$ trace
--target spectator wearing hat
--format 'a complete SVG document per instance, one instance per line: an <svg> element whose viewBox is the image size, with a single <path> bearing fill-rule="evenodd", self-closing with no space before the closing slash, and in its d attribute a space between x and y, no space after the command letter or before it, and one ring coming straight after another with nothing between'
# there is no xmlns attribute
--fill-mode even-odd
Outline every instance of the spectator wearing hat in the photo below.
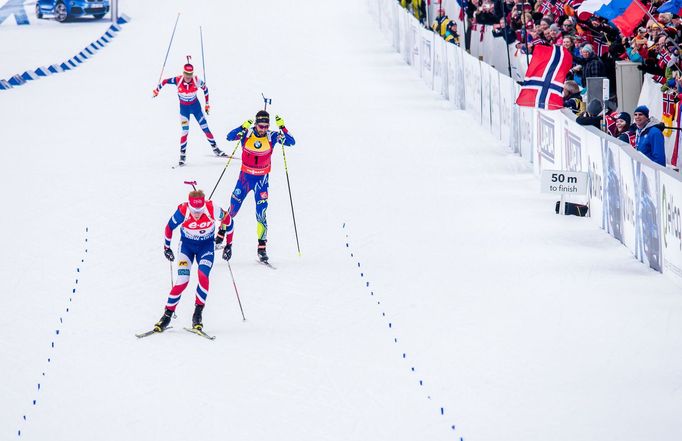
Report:
<svg viewBox="0 0 682 441"><path fill-rule="evenodd" d="M635 126L631 126L631 117L629 113L625 112L621 112L615 115L615 122L616 130L614 136L615 137L624 142L628 143L635 148L636 135L635 130Z"/></svg>
<svg viewBox="0 0 682 441"><path fill-rule="evenodd" d="M573 113L577 115L583 113L585 110L585 105L582 99L580 92L580 87L575 81L569 80L564 83L563 95L564 99L564 107L570 109Z"/></svg>
<svg viewBox="0 0 682 441"><path fill-rule="evenodd" d="M562 45L563 39L560 27L555 23L553 23L549 28L549 34L550 42L555 45Z"/></svg>
<svg viewBox="0 0 682 441"><path fill-rule="evenodd" d="M602 114L603 108L601 101L595 98L588 103L587 107L586 112L576 118L576 122L580 125L587 126L592 126L600 130L603 118Z"/></svg>
<svg viewBox="0 0 682 441"><path fill-rule="evenodd" d="M575 61L579 64L571 69L574 73L574 78L585 87L587 83L586 79L592 77L606 77L606 70L603 61L599 58L595 56L594 50L592 44L586 44L580 48L580 53L581 57Z"/></svg>
<svg viewBox="0 0 682 441"><path fill-rule="evenodd" d="M662 124L649 116L649 110L647 106L639 105L633 112L636 129L636 142L637 150L654 162L665 167L666 163L664 140L662 132Z"/></svg>
<svg viewBox="0 0 682 441"><path fill-rule="evenodd" d="M445 35L445 41L454 44L458 46L460 45L460 37L457 30L457 23L453 20L448 23L447 29Z"/></svg>

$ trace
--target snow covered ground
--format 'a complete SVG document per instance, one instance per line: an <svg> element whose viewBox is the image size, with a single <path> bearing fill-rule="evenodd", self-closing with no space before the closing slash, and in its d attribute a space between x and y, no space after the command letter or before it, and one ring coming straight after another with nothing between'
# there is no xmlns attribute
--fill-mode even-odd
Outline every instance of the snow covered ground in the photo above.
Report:
<svg viewBox="0 0 682 441"><path fill-rule="evenodd" d="M189 439L282 440L676 440L681 438L682 376L682 296L679 287L633 259L627 249L582 218L554 216L551 196L542 195L530 168L480 129L465 112L455 111L427 89L379 34L364 2L241 2L121 1L121 9L133 19L105 49L76 69L0 93L0 134L5 264L0 265L2 302L0 351L0 439L53 440ZM209 193L226 163L213 157L200 129L192 121L187 168L170 169L178 159L179 129L176 97L171 87L151 99L177 12L182 14L164 75L177 75L188 53L200 69L199 25L203 27L208 85L211 92L210 128L219 139L262 107L261 92L273 99L271 111L283 115L298 144L286 153L303 256L297 254L281 151L277 150L271 175L268 248L276 271L257 265L253 200L246 201L236 221L233 269L247 320L242 321L226 263L216 259L204 319L206 330L218 338L211 342L180 330L190 323L196 278L183 296L173 330L138 341L132 334L149 328L160 317L170 286L170 268L162 254L162 229L176 206L186 197L185 179L194 179ZM3 45L2 72L14 73L62 59L44 40L61 38L68 57L102 33L106 24L80 22L67 25L0 28ZM237 176L239 162L231 164L213 199L225 207ZM232 152L233 144L220 140L222 149Z"/></svg>

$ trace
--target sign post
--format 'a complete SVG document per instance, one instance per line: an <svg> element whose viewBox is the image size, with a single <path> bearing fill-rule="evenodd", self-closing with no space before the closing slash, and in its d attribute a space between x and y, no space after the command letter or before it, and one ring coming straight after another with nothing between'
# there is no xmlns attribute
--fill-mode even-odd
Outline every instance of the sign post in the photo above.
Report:
<svg viewBox="0 0 682 441"><path fill-rule="evenodd" d="M565 195L583 195L587 194L588 182L588 174L585 172L580 172L557 170L543 170L541 177L541 193L561 194L559 209L559 215L565 214Z"/></svg>

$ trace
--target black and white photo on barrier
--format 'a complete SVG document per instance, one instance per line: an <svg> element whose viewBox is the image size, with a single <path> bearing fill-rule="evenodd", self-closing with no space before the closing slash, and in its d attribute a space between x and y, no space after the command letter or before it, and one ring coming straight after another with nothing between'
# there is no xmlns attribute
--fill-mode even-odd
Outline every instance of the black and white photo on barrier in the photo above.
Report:
<svg viewBox="0 0 682 441"><path fill-rule="evenodd" d="M661 270L661 227L659 223L658 190L657 174L654 169L636 161L636 183L637 189L636 226L636 246L635 255L641 261L649 264L652 269L659 271Z"/></svg>
<svg viewBox="0 0 682 441"><path fill-rule="evenodd" d="M620 189L620 166L618 154L619 154L618 146L612 144L604 140L602 146L602 157L604 169L605 187L605 197L603 205L605 223L606 231L618 240L623 242L622 225L622 211Z"/></svg>

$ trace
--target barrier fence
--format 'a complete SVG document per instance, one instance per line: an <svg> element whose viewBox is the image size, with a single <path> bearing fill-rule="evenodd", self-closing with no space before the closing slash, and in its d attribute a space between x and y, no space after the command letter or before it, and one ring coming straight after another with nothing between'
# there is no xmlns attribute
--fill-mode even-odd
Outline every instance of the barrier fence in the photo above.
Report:
<svg viewBox="0 0 682 441"><path fill-rule="evenodd" d="M110 25L101 37L87 46L77 54L71 58L62 62L25 71L14 75L7 79L0 79L0 91L7 90L24 85L28 82L36 80L50 75L68 71L76 68L90 58L107 45L121 30L121 26L129 22L130 18L123 13L118 19L116 24Z"/></svg>
<svg viewBox="0 0 682 441"><path fill-rule="evenodd" d="M533 164L534 172L538 175L545 169L588 172L589 181L588 196L579 201L590 205L590 220L625 245L637 259L682 285L682 179L678 173L654 163L630 146L595 129L576 124L572 113L566 110L548 111L516 106L514 102L520 86L508 76L425 28L395 0L368 0L370 8L386 38L429 87L451 103L453 108L467 111L488 131L503 144ZM499 57L491 44L488 57Z"/></svg>

